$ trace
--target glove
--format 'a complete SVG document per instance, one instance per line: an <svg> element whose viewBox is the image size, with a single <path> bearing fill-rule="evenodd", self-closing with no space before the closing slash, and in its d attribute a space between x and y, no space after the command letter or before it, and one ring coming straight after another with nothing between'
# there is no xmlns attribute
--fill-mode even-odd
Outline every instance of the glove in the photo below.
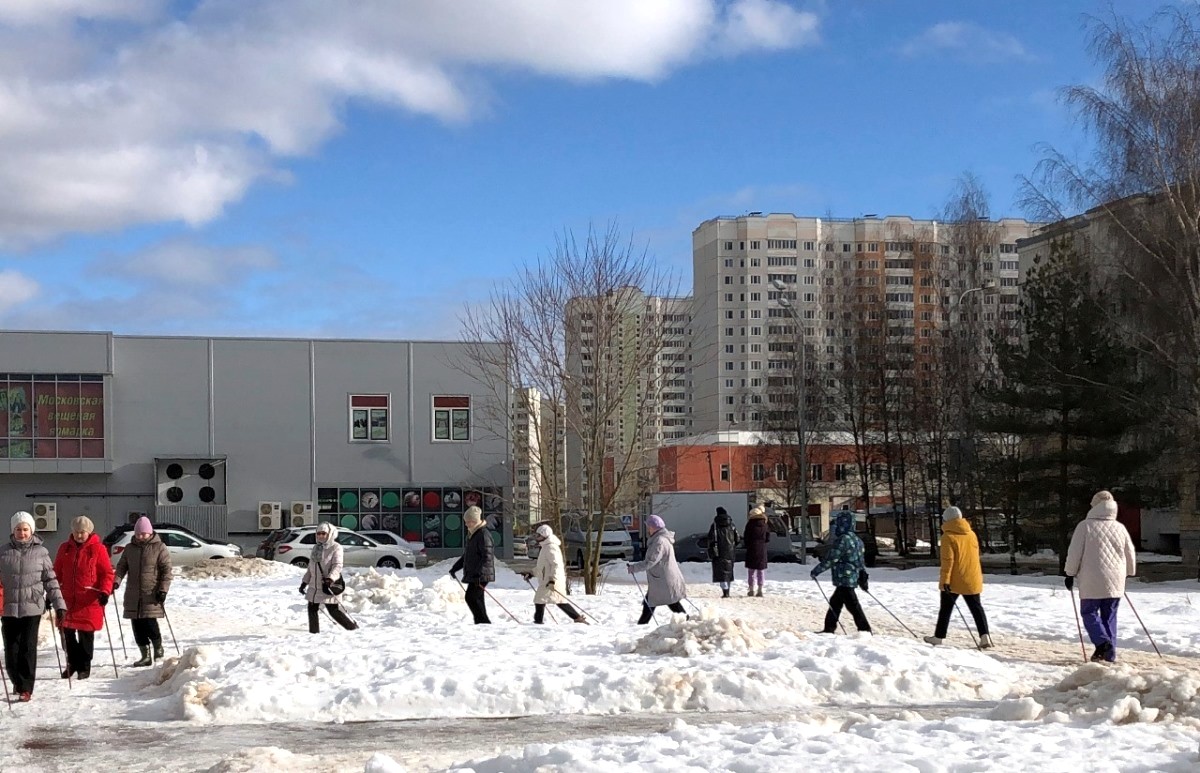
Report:
<svg viewBox="0 0 1200 773"><path fill-rule="evenodd" d="M64 621L66 613L66 609L55 609L55 615L58 627L61 627Z"/></svg>
<svg viewBox="0 0 1200 773"><path fill-rule="evenodd" d="M331 591L331 581L327 579L322 581L322 592L326 595L334 595Z"/></svg>
<svg viewBox="0 0 1200 773"><path fill-rule="evenodd" d="M820 573L819 567L814 567L810 572L810 577L815 580Z"/></svg>
<svg viewBox="0 0 1200 773"><path fill-rule="evenodd" d="M866 571L860 571L857 586L865 592L869 592L869 579Z"/></svg>
<svg viewBox="0 0 1200 773"><path fill-rule="evenodd" d="M458 578L458 577L455 571L451 570L449 573L451 577L455 579L457 582Z"/></svg>
<svg viewBox="0 0 1200 773"><path fill-rule="evenodd" d="M100 592L98 599L98 603L103 607L107 605L109 598L109 594L104 593Z"/></svg>
<svg viewBox="0 0 1200 773"><path fill-rule="evenodd" d="M167 591L159 591L155 593L158 604L163 604L167 597Z"/></svg>
<svg viewBox="0 0 1200 773"><path fill-rule="evenodd" d="M632 564L627 563L626 567L629 574L631 575L635 573L634 569Z"/></svg>
<svg viewBox="0 0 1200 773"><path fill-rule="evenodd" d="M942 593L943 592L948 593L952 593L951 587L950 584L946 584L941 586Z"/></svg>
<svg viewBox="0 0 1200 773"><path fill-rule="evenodd" d="M115 581L112 587L112 593L114 594L118 591L120 587L120 583Z"/></svg>
<svg viewBox="0 0 1200 773"><path fill-rule="evenodd" d="M301 583L301 584L298 589L300 594L302 595L306 594L307 588L307 583Z"/></svg>
<svg viewBox="0 0 1200 773"><path fill-rule="evenodd" d="M550 581L544 584L547 586L545 587L552 588L556 585L555 584L553 580Z"/></svg>
<svg viewBox="0 0 1200 773"><path fill-rule="evenodd" d="M1073 590L1074 580L1074 576L1065 576L1064 580L1065 586L1069 591Z"/></svg>
<svg viewBox="0 0 1200 773"><path fill-rule="evenodd" d="M528 582L532 579L532 573L526 572L522 572L520 575L524 580Z"/></svg>

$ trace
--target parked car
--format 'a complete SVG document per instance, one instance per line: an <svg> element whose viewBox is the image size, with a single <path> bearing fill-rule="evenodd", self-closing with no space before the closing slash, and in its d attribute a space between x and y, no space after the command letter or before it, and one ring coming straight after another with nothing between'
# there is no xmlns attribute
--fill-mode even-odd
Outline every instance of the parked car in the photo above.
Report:
<svg viewBox="0 0 1200 773"><path fill-rule="evenodd" d="M586 533L583 527L587 524L581 515L569 514L562 518L562 547L565 560L570 564L581 567L595 533L594 528L600 525L599 521L593 520L591 529ZM604 516L603 529L601 533L600 563L616 560L633 561L633 545L629 533L618 517L613 515ZM525 538L526 554L528 559L536 559L541 549L533 533L545 520L532 525L530 535Z"/></svg>
<svg viewBox="0 0 1200 773"><path fill-rule="evenodd" d="M706 532L688 535L682 538L677 538L675 545L676 560L680 562L706 562L710 560L707 552L708 538ZM785 563L797 562L800 535L786 535L772 534L767 546L768 562ZM745 559L745 543L739 543L735 550L735 563L743 563ZM812 543L807 546L811 554Z"/></svg>
<svg viewBox="0 0 1200 773"><path fill-rule="evenodd" d="M383 545L396 545L409 550L414 555L416 568L422 568L429 565L429 558L423 542L408 542L394 532L382 530L363 530L358 533L376 541Z"/></svg>
<svg viewBox="0 0 1200 773"><path fill-rule="evenodd" d="M242 554L241 548L234 544L210 540L176 528L166 528L159 526L155 531L169 551L173 567L189 566L207 560L231 558L240 558ZM114 563L129 545L133 535L131 530L122 533L110 549Z"/></svg>
<svg viewBox="0 0 1200 773"><path fill-rule="evenodd" d="M127 523L115 527L102 539L102 543L111 555L116 555L112 549L123 536L132 534L134 523ZM169 522L153 523L155 531L169 529L187 534L199 541L212 544L226 544L211 539L183 526Z"/></svg>
<svg viewBox="0 0 1200 773"><path fill-rule="evenodd" d="M272 530L258 546L255 553L256 557L268 560L273 560L275 546L286 536L290 529L286 528Z"/></svg>
<svg viewBox="0 0 1200 773"><path fill-rule="evenodd" d="M346 567L415 568L415 557L412 551L398 545L384 545L370 538L351 530L338 528L336 541L343 546L343 562ZM275 544L272 560L303 567L308 565L316 539L316 526L286 529L287 534Z"/></svg>
<svg viewBox="0 0 1200 773"><path fill-rule="evenodd" d="M871 568L876 566L879 550L879 544L874 534L870 531L865 514L856 512L855 532L863 542L864 548L864 562L866 567ZM823 560L830 546L829 537L829 532L825 532L820 538L821 544L812 554Z"/></svg>

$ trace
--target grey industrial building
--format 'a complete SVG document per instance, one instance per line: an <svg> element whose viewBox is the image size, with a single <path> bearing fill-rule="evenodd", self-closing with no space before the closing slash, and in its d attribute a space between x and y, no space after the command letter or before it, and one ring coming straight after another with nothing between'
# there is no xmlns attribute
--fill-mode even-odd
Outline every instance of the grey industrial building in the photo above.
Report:
<svg viewBox="0 0 1200 773"><path fill-rule="evenodd" d="M52 549L67 537L73 516L88 515L102 534L140 514L184 525L214 538L226 538L251 550L272 527L330 521L349 528L383 528L424 542L434 558L457 554L463 542L462 512L476 502L484 508L501 556L511 551L511 524L504 507L511 484L508 426L487 427L481 417L503 415L479 381L465 344L449 342L133 336L99 332L4 332L0 337L0 513L28 510L36 514L39 534Z"/></svg>

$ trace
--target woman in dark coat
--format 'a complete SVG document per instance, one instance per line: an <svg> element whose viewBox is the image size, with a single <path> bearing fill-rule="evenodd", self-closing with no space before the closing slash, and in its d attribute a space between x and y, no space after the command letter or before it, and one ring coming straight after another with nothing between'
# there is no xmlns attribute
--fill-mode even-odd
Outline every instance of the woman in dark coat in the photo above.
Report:
<svg viewBox="0 0 1200 773"><path fill-rule="evenodd" d="M495 580L494 551L492 539L482 519L482 512L479 507L471 506L464 514L464 522L468 531L468 538L463 555L459 557L451 568L450 573L457 580L456 572L463 570L463 581L467 586L465 595L467 604L472 613L475 624L491 624L486 608L485 591L487 584Z"/></svg>
<svg viewBox="0 0 1200 773"><path fill-rule="evenodd" d="M164 657L164 653L158 619L165 616L164 606L171 581L171 559L166 546L154 531L149 519L143 516L137 520L131 540L122 553L115 570L114 594L128 574L129 580L123 599L124 617L130 620L135 640L142 657L133 663L134 667L148 666Z"/></svg>
<svg viewBox="0 0 1200 773"><path fill-rule="evenodd" d="M762 597L765 574L768 564L768 545L770 533L767 517L763 506L758 506L750 511L743 539L746 547L745 564L748 574L749 596Z"/></svg>
<svg viewBox="0 0 1200 773"><path fill-rule="evenodd" d="M717 507L716 515L708 533L707 551L712 565L712 581L719 584L722 590L722 596L726 598L730 596L730 586L733 580L735 553L736 547L740 542L740 538L726 510L722 507Z"/></svg>

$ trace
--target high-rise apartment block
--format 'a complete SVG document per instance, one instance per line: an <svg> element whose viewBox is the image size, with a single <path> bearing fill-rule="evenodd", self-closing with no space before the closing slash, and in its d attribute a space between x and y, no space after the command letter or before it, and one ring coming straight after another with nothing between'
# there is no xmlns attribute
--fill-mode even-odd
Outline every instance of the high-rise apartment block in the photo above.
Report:
<svg viewBox="0 0 1200 773"><path fill-rule="evenodd" d="M935 329L956 314L969 314L982 325L1016 320L1019 274L1016 240L1030 236L1035 225L1019 218L963 224L896 216L843 219L754 214L741 217L719 217L705 221L693 231L693 355L691 416L694 432L759 428L767 409L761 397L772 375L795 367L781 352L795 347L781 341L781 334L802 333L808 350L835 358L854 335L858 313L885 314L894 338L907 339L915 364ZM980 289L965 307L960 302Z"/></svg>

